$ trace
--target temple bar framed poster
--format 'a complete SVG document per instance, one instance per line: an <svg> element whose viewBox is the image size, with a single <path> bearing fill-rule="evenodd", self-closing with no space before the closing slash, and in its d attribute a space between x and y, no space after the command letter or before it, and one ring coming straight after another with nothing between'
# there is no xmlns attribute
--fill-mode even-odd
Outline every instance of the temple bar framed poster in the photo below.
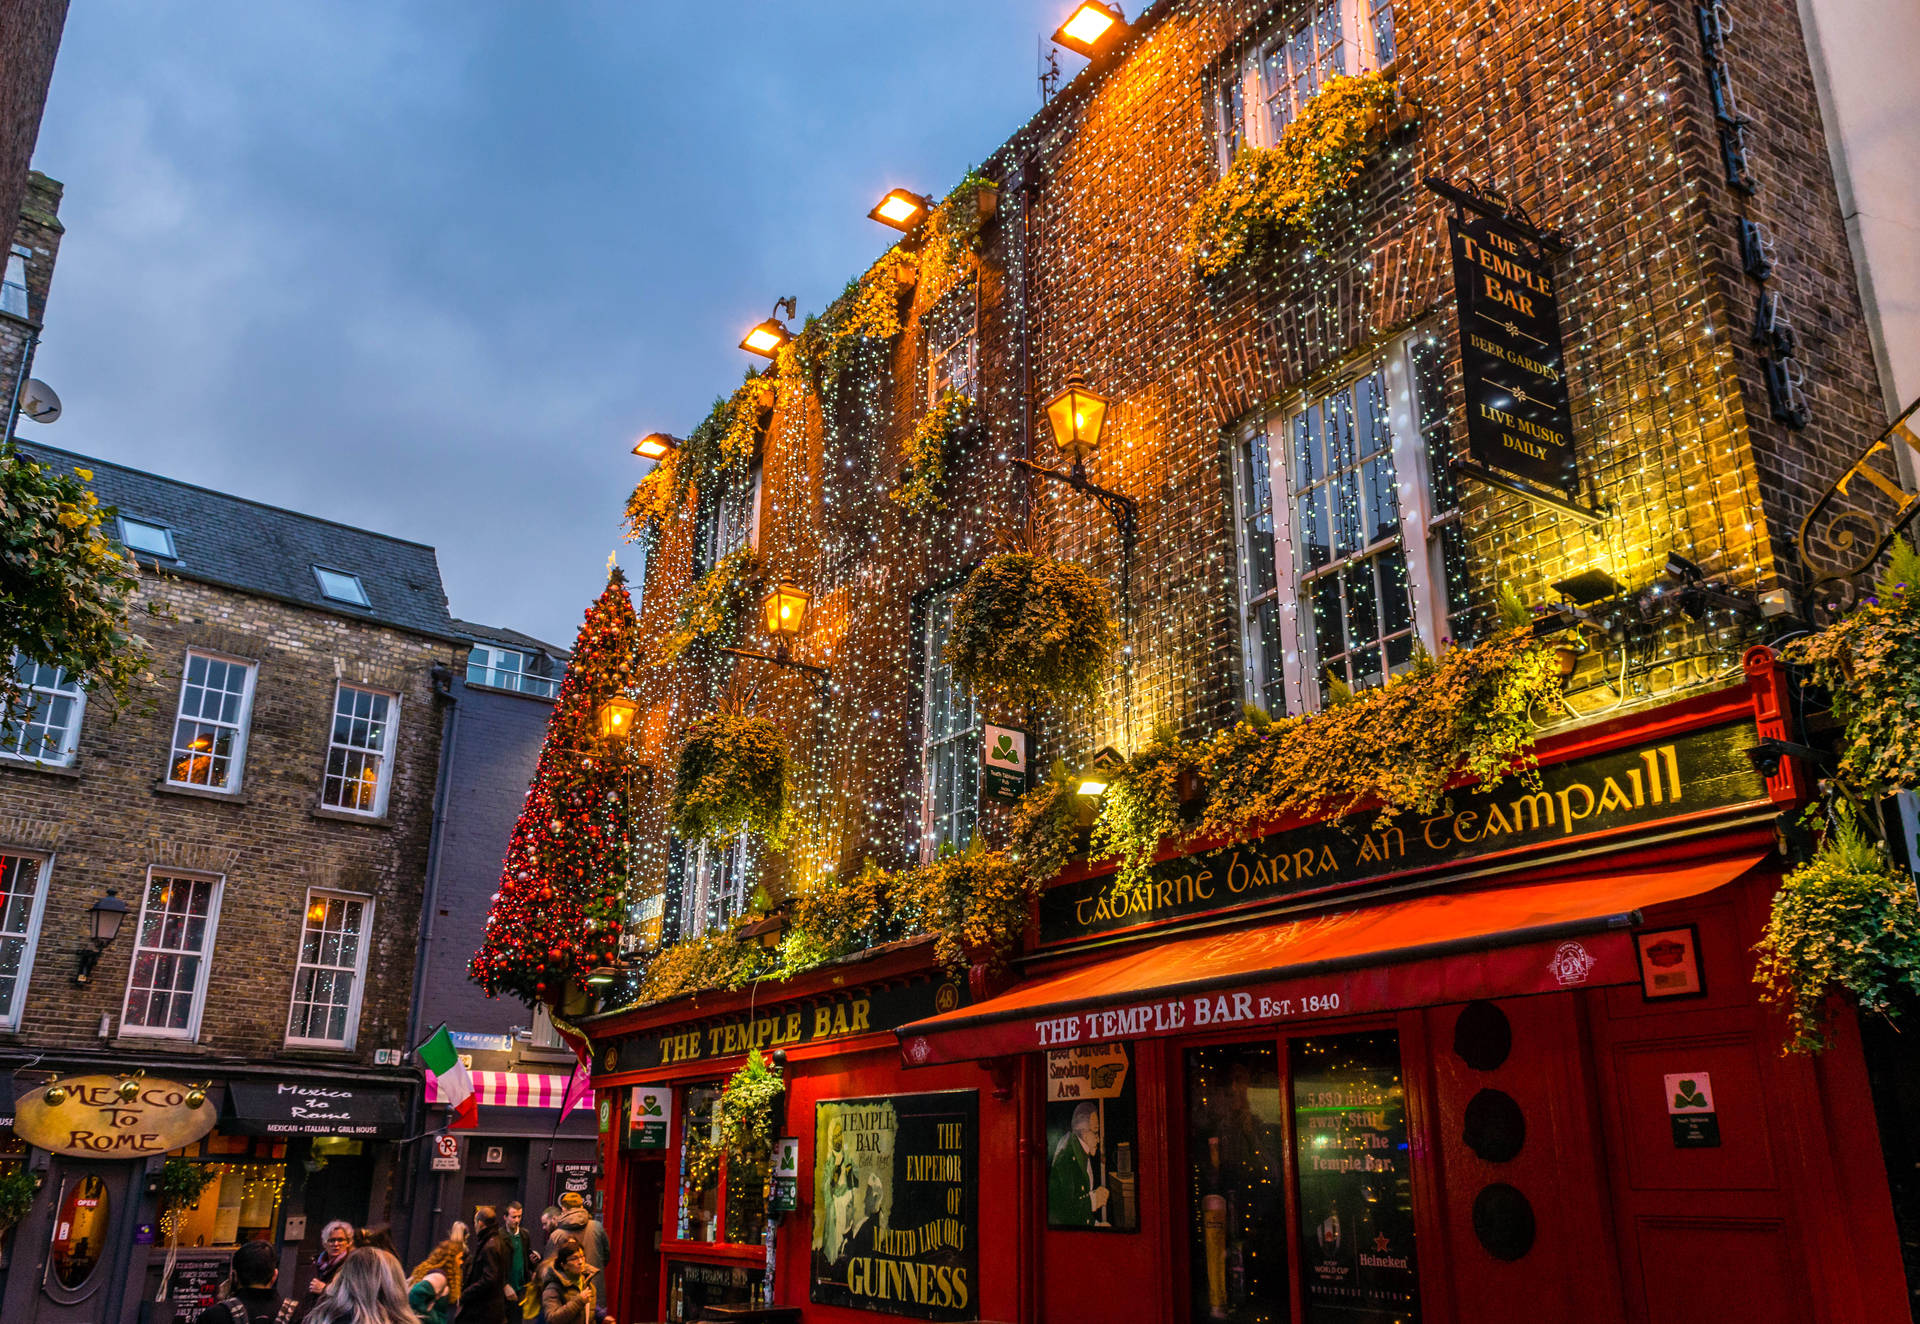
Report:
<svg viewBox="0 0 1920 1324"><path fill-rule="evenodd" d="M977 1319L978 1094L969 1090L819 1101L815 1106L814 1205L810 1301L942 1322Z"/></svg>

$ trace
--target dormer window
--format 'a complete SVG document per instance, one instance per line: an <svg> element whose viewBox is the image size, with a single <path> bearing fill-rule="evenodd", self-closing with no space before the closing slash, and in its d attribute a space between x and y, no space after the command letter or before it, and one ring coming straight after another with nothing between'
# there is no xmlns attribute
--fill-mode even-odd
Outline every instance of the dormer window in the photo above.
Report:
<svg viewBox="0 0 1920 1324"><path fill-rule="evenodd" d="M29 318L29 293L27 281L27 263L31 256L31 249L16 245L9 252L5 263L4 279L0 281L0 311L22 319Z"/></svg>
<svg viewBox="0 0 1920 1324"><path fill-rule="evenodd" d="M317 578L322 596L330 600L368 608L370 602L360 578L354 574L314 565L313 570Z"/></svg>
<svg viewBox="0 0 1920 1324"><path fill-rule="evenodd" d="M177 559L172 532L167 526L122 515L119 520L122 544L131 551L142 552L170 560Z"/></svg>

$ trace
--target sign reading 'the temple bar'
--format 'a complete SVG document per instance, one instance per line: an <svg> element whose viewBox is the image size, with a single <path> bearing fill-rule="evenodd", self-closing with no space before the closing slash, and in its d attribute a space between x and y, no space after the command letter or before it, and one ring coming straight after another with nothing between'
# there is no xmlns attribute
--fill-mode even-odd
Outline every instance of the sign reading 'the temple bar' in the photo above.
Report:
<svg viewBox="0 0 1920 1324"><path fill-rule="evenodd" d="M1479 463L1519 477L1551 493L1571 496L1577 485L1571 419L1553 279L1536 249L1515 230L1484 214L1469 212L1449 218L1459 319L1469 454Z"/></svg>

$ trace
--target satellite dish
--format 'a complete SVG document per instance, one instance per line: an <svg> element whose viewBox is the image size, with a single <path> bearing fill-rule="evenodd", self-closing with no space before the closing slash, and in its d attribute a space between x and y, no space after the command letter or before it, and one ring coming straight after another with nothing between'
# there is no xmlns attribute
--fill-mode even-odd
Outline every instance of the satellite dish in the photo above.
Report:
<svg viewBox="0 0 1920 1324"><path fill-rule="evenodd" d="M51 424L60 417L62 410L61 400L49 385L35 377L26 383L21 402L21 412L34 422L41 424Z"/></svg>

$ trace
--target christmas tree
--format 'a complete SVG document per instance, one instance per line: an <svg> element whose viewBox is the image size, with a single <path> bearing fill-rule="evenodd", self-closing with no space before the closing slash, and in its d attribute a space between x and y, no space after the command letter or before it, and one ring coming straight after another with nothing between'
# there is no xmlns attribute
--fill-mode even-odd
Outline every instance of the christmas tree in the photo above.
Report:
<svg viewBox="0 0 1920 1324"><path fill-rule="evenodd" d="M607 700L630 693L637 665L637 618L621 572L616 566L605 590L587 611L549 723L525 805L513 830L481 947L471 962L470 976L491 994L510 993L530 1003L558 1001L569 982L580 983L594 967L614 964L626 913L634 798L630 717L617 738L603 738L597 714Z"/></svg>

